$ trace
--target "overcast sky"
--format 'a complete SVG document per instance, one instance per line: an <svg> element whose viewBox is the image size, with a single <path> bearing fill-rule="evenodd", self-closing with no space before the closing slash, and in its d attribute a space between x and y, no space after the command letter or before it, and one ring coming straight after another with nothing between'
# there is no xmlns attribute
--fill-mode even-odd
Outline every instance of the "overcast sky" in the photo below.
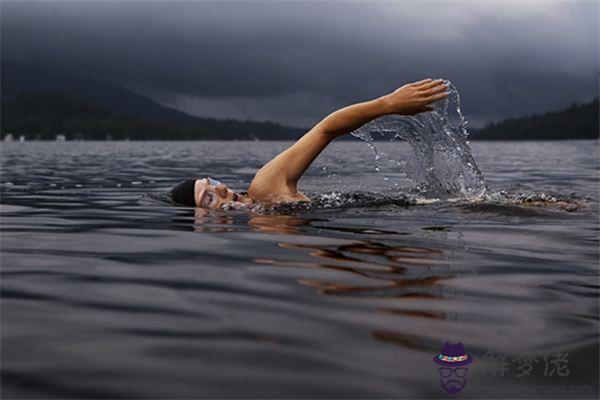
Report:
<svg viewBox="0 0 600 400"><path fill-rule="evenodd" d="M2 26L2 58L26 64L42 65L65 73L93 77L127 86L162 103L195 115L274 121L299 126L309 126L337 107L384 94L407 82L429 77L450 79L459 87L463 100L463 111L475 126L487 120L561 108L575 101L589 100L598 94L599 61L598 44L598 1L436 1L276 2L128 1L10 2L1 2Z"/></svg>

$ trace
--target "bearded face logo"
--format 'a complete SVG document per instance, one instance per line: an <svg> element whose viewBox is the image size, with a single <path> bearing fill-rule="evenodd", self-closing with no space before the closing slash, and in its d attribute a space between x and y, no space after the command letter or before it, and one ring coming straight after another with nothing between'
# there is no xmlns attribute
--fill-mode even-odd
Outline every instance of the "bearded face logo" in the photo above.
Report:
<svg viewBox="0 0 600 400"><path fill-rule="evenodd" d="M446 390L448 393L455 394L461 391L465 387L467 379L468 369L463 367L457 368L442 367L438 369L440 376L440 381L442 388Z"/></svg>
<svg viewBox="0 0 600 400"><path fill-rule="evenodd" d="M452 344L446 342L443 347L441 352L433 358L434 362L439 365L438 369L441 387L447 392L451 394L456 394L463 390L467 382L468 368L465 366L472 363L473 359L470 355L466 354L464 347L462 343Z"/></svg>

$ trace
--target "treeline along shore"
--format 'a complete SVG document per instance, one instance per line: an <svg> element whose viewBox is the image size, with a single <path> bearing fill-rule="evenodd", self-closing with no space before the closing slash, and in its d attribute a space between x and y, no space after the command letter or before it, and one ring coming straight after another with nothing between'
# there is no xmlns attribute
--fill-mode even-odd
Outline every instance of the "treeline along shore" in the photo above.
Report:
<svg viewBox="0 0 600 400"><path fill-rule="evenodd" d="M27 140L55 140L58 136L68 140L273 140L296 140L307 130L283 126L275 123L201 118L192 117L184 114L187 118L152 118L137 116L124 115L97 104L82 100L76 97L57 93L36 92L19 95L1 102L1 134L4 139L21 137ZM544 140L597 139L599 135L599 104L597 99L585 104L575 104L564 110L517 118L508 119L501 122L489 124L481 129L471 129L471 140Z"/></svg>
<svg viewBox="0 0 600 400"><path fill-rule="evenodd" d="M40 140L159 140L294 140L302 136L308 129L289 127L270 122L241 121L230 119L198 118L165 106L118 85L80 76L63 75L38 67L22 65L3 59L1 63L1 75L0 134L3 139ZM470 129L472 140L545 140L594 139L599 137L598 98L586 104L575 104L564 110L549 112L544 114L513 118L490 124L480 129Z"/></svg>
<svg viewBox="0 0 600 400"><path fill-rule="evenodd" d="M598 139L600 131L599 113L599 102L597 98L590 102L582 104L573 104L567 109L549 112L542 114L507 119L503 121L489 124L478 130L472 130L471 135L472 140L563 140L586 139Z"/></svg>
<svg viewBox="0 0 600 400"><path fill-rule="evenodd" d="M302 136L308 129L289 127L270 122L243 121L230 119L198 118L165 106L118 85L78 76L66 76L48 71L41 67L25 66L2 59L1 77L0 134L3 139L40 140L54 140L58 138L69 140L294 140ZM543 114L510 119L488 125L480 129L470 129L472 140L540 140L593 139L599 137L598 98L586 104L574 104L567 109Z"/></svg>
<svg viewBox="0 0 600 400"><path fill-rule="evenodd" d="M68 95L44 92L23 94L7 101L2 101L1 116L1 127L2 137L23 138L29 140L54 140L59 137L69 140L246 140L250 139L273 140L294 140L305 132L300 129L292 128L269 122L240 121L231 119L223 120L207 118L152 118L137 116L122 115L100 105L91 103Z"/></svg>

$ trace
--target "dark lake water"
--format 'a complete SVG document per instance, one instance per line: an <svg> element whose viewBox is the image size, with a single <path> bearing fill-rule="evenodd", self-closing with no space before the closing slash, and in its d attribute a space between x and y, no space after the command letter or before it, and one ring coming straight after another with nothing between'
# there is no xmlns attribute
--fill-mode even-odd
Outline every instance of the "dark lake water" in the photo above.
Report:
<svg viewBox="0 0 600 400"><path fill-rule="evenodd" d="M376 173L372 152L363 142L334 142L300 183L303 191L319 200L320 207L282 212L205 211L174 207L160 199L170 186L182 179L211 175L238 189L245 189L257 168L289 143L273 142L126 142L3 143L1 153L1 339L2 397L25 397L296 398L445 398L434 359L446 342L461 342L476 362L469 365L468 381L460 396L473 398L524 397L598 398L599 349L599 200L598 141L473 143L473 154L493 192L507 191L500 199L481 202L451 201L412 205L405 181L394 165L383 163ZM578 206L567 211L558 202L540 206L513 203L509 199L550 196ZM384 151L399 154L408 150L401 142L383 145Z"/></svg>

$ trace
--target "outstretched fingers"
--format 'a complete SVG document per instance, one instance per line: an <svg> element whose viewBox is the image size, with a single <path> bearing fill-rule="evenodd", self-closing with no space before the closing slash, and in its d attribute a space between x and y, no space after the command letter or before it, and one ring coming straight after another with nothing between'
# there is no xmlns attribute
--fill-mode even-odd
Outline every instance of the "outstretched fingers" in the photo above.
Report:
<svg viewBox="0 0 600 400"><path fill-rule="evenodd" d="M426 79L410 84L411 85L418 88L421 88L422 85L425 85L430 83L434 81L430 78L429 78L427 79Z"/></svg>
<svg viewBox="0 0 600 400"><path fill-rule="evenodd" d="M444 84L443 84L431 88L427 90L422 92L424 96L430 96L445 92L448 90L448 86Z"/></svg>
<svg viewBox="0 0 600 400"><path fill-rule="evenodd" d="M419 90L424 91L442 87L443 88L447 88L447 85L444 80L440 79L438 79L433 81L426 84L424 84L418 87Z"/></svg>
<svg viewBox="0 0 600 400"><path fill-rule="evenodd" d="M437 93L429 96L425 98L427 104L431 103L444 98L448 96L450 92L444 91L443 92Z"/></svg>

